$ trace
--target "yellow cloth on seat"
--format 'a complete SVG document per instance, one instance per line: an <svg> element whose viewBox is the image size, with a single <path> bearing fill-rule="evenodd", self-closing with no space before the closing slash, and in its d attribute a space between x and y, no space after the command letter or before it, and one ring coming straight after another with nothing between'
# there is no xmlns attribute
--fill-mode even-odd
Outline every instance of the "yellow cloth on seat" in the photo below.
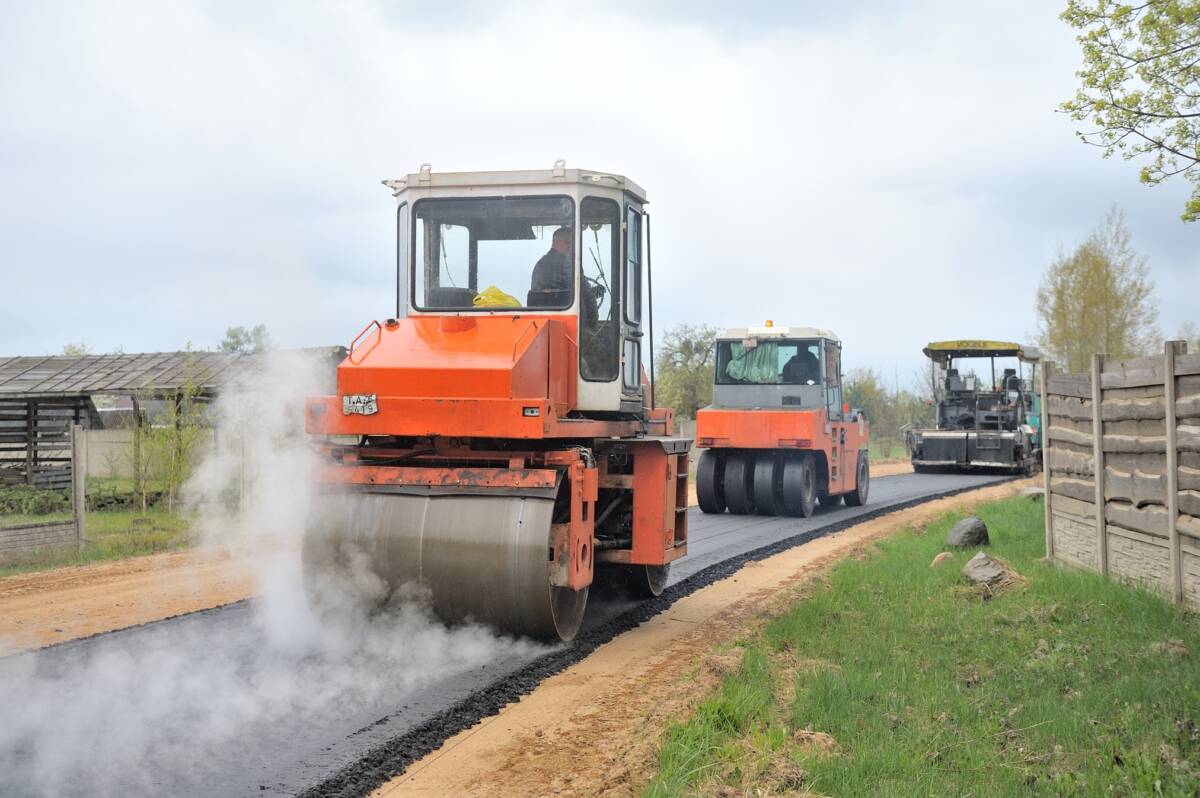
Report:
<svg viewBox="0 0 1200 798"><path fill-rule="evenodd" d="M517 308L521 307L521 303L517 298L502 291L494 285L490 285L478 293L473 300L474 307L502 307Z"/></svg>

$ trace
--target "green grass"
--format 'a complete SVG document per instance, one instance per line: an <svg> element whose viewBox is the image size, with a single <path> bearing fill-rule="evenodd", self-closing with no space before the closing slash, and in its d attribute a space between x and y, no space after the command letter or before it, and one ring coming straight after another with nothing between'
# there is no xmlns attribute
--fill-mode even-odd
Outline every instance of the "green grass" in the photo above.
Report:
<svg viewBox="0 0 1200 798"><path fill-rule="evenodd" d="M47 513L43 514L11 513L0 515L0 528L16 526L64 521L69 521L73 519L73 512L69 511Z"/></svg>
<svg viewBox="0 0 1200 798"><path fill-rule="evenodd" d="M870 458L872 462L883 462L909 459L902 439L877 437L872 436L869 446Z"/></svg>
<svg viewBox="0 0 1200 798"><path fill-rule="evenodd" d="M974 551L959 552L938 570L928 568L956 515L941 519L921 535L909 530L883 543L872 557L839 563L829 581L767 624L764 632L747 642L742 666L686 720L668 728L659 755L659 774L644 793L651 796L748 791L765 784L772 795L797 786L825 795L1014 795L1196 796L1200 782L1200 625L1194 616L1143 590L1043 563L1042 505L1016 498L977 509L992 531L992 553L1006 559L1029 583L986 601L960 583L959 570ZM840 743L841 755L817 755L794 742L799 728L829 733ZM1168 641L1183 641L1186 654L1157 651ZM799 660L828 663L828 667L795 667Z"/></svg>
<svg viewBox="0 0 1200 798"><path fill-rule="evenodd" d="M169 513L164 509L153 508L145 513L138 511L116 511L88 512L86 522L86 533L89 543L80 551L74 546L38 549L9 555L0 561L0 577L20 573L169 551L187 547L194 542L189 532L189 520L180 513ZM37 516L29 519L34 522L46 520L49 516Z"/></svg>

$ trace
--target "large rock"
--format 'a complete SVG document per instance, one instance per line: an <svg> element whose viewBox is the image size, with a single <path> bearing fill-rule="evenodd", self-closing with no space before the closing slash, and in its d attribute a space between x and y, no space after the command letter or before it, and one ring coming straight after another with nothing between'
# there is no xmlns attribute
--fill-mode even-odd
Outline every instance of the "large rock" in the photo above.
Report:
<svg viewBox="0 0 1200 798"><path fill-rule="evenodd" d="M982 520L977 517L971 516L960 521L953 526L947 535L946 546L963 547L969 547L985 545L989 543L988 529Z"/></svg>
<svg viewBox="0 0 1200 798"><path fill-rule="evenodd" d="M981 551L968 561L962 571L962 575L969 581L975 584L982 584L991 585L1003 581L1007 578L1008 573L1002 565L987 554Z"/></svg>

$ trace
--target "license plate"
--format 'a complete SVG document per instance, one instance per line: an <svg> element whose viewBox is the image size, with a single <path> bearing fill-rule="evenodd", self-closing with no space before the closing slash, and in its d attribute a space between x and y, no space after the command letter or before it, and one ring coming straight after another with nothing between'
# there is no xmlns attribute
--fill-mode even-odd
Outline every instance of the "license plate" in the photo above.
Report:
<svg viewBox="0 0 1200 798"><path fill-rule="evenodd" d="M368 395L347 395L343 396L343 415L350 415L357 414L364 415L371 415L378 412L377 399L375 394Z"/></svg>

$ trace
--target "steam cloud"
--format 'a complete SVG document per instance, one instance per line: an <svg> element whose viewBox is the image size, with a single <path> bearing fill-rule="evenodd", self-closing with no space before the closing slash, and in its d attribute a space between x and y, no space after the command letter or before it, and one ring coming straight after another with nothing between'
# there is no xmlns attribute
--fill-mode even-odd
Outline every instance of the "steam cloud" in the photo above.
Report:
<svg viewBox="0 0 1200 798"><path fill-rule="evenodd" d="M481 626L444 627L429 615L416 590L399 590L384 609L368 613L353 599L318 619L310 609L303 588L298 543L309 507L308 472L313 460L301 430L303 397L319 391L318 369L309 357L273 354L241 391L227 393L216 405L217 441L197 470L187 490L205 545L276 552L262 559L259 597L245 605L48 650L0 658L0 795L223 793L258 793L259 781L241 774L257 757L306 755L289 747L308 730L323 728L330 717L367 726L408 699L415 690L472 668L521 660L539 649L533 642L503 637ZM379 595L379 582L362 563L353 572L359 595ZM236 498L241 485L246 489L239 508ZM290 791L299 785L267 784Z"/></svg>

